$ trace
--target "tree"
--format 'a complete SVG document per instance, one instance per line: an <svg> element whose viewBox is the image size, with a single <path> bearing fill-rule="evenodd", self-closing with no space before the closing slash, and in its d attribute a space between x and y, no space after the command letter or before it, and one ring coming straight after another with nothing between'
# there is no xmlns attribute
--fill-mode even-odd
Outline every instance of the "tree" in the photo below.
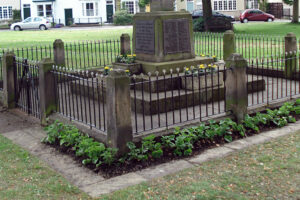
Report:
<svg viewBox="0 0 300 200"><path fill-rule="evenodd" d="M209 21L212 17L212 11L211 0L202 0L203 10L203 15L204 25L205 31L209 31Z"/></svg>
<svg viewBox="0 0 300 200"><path fill-rule="evenodd" d="M292 23L298 23L299 21L299 0L283 0L284 3L289 5L293 5L293 16Z"/></svg>

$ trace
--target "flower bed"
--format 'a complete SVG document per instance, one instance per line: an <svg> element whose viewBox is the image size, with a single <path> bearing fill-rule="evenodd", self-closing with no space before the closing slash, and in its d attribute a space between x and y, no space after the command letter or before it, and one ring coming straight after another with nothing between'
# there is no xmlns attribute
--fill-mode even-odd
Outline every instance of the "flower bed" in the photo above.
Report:
<svg viewBox="0 0 300 200"><path fill-rule="evenodd" d="M45 129L47 132L47 137L43 139L43 142L54 146L61 151L72 155L84 165L95 171L100 173L105 177L110 177L138 170L175 159L181 158L185 156L190 156L201 153L205 149L223 144L231 141L258 133L263 130L278 127L282 127L290 123L296 122L300 115L300 99L293 103L286 103L278 109L268 110L263 113L257 113L252 116L247 115L242 123L238 124L229 118L218 122L211 120L207 123L201 123L197 126L183 129L177 128L172 135L157 137L151 135L145 138L139 143L134 143L130 142L127 144L129 151L127 154L118 156L118 150L113 148L108 148L102 143L96 141L83 133L80 133L78 129L72 126L63 124L57 121Z"/></svg>

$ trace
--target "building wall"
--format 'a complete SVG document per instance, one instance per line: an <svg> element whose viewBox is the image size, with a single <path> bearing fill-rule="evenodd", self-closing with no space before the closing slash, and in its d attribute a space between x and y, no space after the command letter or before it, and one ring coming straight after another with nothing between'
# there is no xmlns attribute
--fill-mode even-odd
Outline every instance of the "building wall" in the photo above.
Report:
<svg viewBox="0 0 300 200"><path fill-rule="evenodd" d="M0 0L0 6L12 6L12 9L15 9L20 10L20 0Z"/></svg>
<svg viewBox="0 0 300 200"><path fill-rule="evenodd" d="M31 12L31 16L34 17L38 15L38 5L45 5L50 4L52 5L53 15L53 19L51 16L50 18L55 20L56 23L60 22L64 24L65 22L65 9L72 9L73 17L76 21L80 20L81 23L93 22L93 20L95 21L100 19L101 16L103 22L107 21L106 8L106 0L57 0L54 2L32 2L32 0L22 0L22 11L23 9L24 4L30 4ZM83 15L83 3L95 3L97 2L98 4L98 15L96 16L87 16ZM114 8L115 8L114 2L116 1L111 1ZM96 6L93 11L96 12Z"/></svg>

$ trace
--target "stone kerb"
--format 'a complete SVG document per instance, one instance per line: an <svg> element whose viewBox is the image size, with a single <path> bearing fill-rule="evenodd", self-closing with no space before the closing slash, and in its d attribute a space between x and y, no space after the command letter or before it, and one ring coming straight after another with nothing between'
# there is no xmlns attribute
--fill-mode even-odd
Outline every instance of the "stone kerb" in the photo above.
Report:
<svg viewBox="0 0 300 200"><path fill-rule="evenodd" d="M131 117L131 108L130 85L130 78L126 74L124 70L116 69L111 71L106 80L107 88L106 87L107 117L107 144L111 147L119 149L119 153L122 154L128 151L126 144L133 140L133 133Z"/></svg>
<svg viewBox="0 0 300 200"><path fill-rule="evenodd" d="M14 72L15 60L15 54L11 52L8 52L4 54L2 58L3 78L3 103L4 107L9 108L15 108L16 104L15 103L15 87L16 77Z"/></svg>
<svg viewBox="0 0 300 200"><path fill-rule="evenodd" d="M285 60L286 58L285 65L285 74L286 78L292 78L294 75L296 71L297 67L297 39L295 34L293 33L288 33L285 37Z"/></svg>
<svg viewBox="0 0 300 200"><path fill-rule="evenodd" d="M246 73L247 65L247 61L239 54L233 53L226 61L226 78L225 82L226 88L226 111L231 111L235 119L239 122L241 122L244 118L244 117L247 113L248 102L247 85L247 77Z"/></svg>
<svg viewBox="0 0 300 200"><path fill-rule="evenodd" d="M235 35L233 31L231 30L229 30L225 32L223 38L223 60L226 61L231 55L231 54L235 53L236 48L235 39Z"/></svg>

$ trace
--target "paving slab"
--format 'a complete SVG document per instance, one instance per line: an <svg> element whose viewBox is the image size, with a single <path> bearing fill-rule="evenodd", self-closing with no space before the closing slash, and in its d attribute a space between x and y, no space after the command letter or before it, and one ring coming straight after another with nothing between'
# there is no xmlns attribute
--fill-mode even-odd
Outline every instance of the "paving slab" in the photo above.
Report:
<svg viewBox="0 0 300 200"><path fill-rule="evenodd" d="M129 173L124 175L116 177L100 182L90 185L82 187L78 187L93 197L98 197L103 194L107 194L117 190L123 189L133 185L139 184L143 182L147 181L147 179L136 173Z"/></svg>
<svg viewBox="0 0 300 200"><path fill-rule="evenodd" d="M226 147L224 146L220 147L219 147L212 149L210 149L205 151L201 154L189 159L186 160L191 163L200 164L204 162L208 161L212 159L215 159L224 157L233 152L234 152L234 150Z"/></svg>
<svg viewBox="0 0 300 200"><path fill-rule="evenodd" d="M252 145L251 144L251 143L248 142L242 139L241 140L237 140L230 143L223 145L226 147L231 149L238 150L244 149Z"/></svg>
<svg viewBox="0 0 300 200"><path fill-rule="evenodd" d="M194 165L184 160L177 160L179 161L174 161L167 163L148 168L141 171L135 172L140 175L144 178L148 180L161 177L166 175L173 174L180 171L185 169L194 167Z"/></svg>

